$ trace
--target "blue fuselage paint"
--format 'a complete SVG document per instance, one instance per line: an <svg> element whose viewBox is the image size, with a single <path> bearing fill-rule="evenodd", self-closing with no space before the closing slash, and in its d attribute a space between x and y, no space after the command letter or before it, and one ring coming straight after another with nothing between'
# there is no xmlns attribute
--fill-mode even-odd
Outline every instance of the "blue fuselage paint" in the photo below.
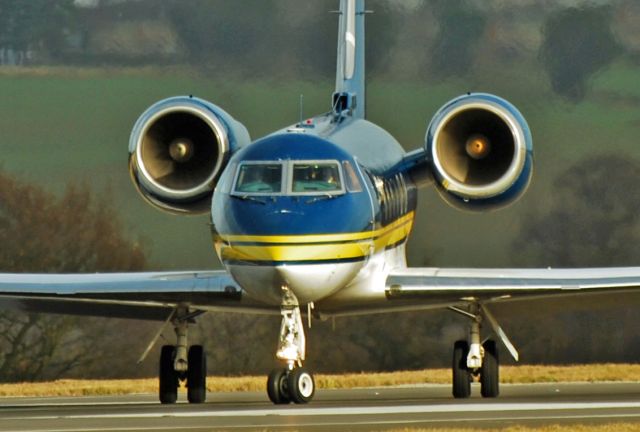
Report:
<svg viewBox="0 0 640 432"><path fill-rule="evenodd" d="M230 189L222 192L218 189L214 195L212 210L214 226L217 234L270 236L349 233L371 230L373 226L370 201L366 192L347 193L333 197L279 194L259 196L252 200L241 199L233 196ZM235 175L235 169L241 161L249 161L336 160L340 162L348 161L355 165L355 161L352 156L329 141L310 135L303 134L285 133L270 136L257 141L234 155L227 170L223 174L222 183L232 182Z"/></svg>
<svg viewBox="0 0 640 432"><path fill-rule="evenodd" d="M303 129L294 127L280 131L256 141L234 154L221 177L213 197L212 216L214 235L280 236L351 233L362 232L381 227L415 209L415 187L406 174L385 175L385 170L397 164L404 155L404 150L386 131L367 121L349 119L341 124L330 124L328 128ZM237 168L241 162L302 161L334 160L351 163L363 188L356 192L348 191L344 194L333 197L277 194L261 196L254 199L243 199L233 196L232 191ZM394 202L405 196L407 204ZM318 118L313 123L322 123L323 118ZM400 181L397 175L404 175Z"/></svg>
<svg viewBox="0 0 640 432"><path fill-rule="evenodd" d="M304 294L307 284L299 290L298 296L312 301L327 295L348 283L375 253L404 243L408 235L401 226L396 228L400 219L410 217L408 224L410 228L416 204L415 185L405 173L389 173L385 171L397 165L405 153L399 144L384 130L366 120L346 118L337 119L327 115L311 119L306 127L293 126L262 138L235 153L223 173L214 192L211 211L214 242L220 259L234 277L241 280L258 267L263 268L251 279L242 284L255 296L260 289L251 287L255 278L270 285L273 302L278 301L273 287L282 284L293 285L294 276L283 274L293 267L303 268L310 273L323 266L323 274L327 273L326 265L336 265L334 281L329 276L323 283L327 290L316 289L317 295ZM272 163L295 164L297 161L336 161L343 167L345 163L351 166L359 187L336 195L279 193L244 196L234 189L239 167L247 163ZM346 184L347 174L343 168L343 180ZM267 269L274 270L265 276Z"/></svg>

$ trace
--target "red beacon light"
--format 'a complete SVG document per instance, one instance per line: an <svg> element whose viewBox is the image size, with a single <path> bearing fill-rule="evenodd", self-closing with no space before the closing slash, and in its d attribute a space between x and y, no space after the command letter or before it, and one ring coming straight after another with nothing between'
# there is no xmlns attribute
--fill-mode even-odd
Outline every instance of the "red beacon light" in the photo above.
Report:
<svg viewBox="0 0 640 432"><path fill-rule="evenodd" d="M315 126L314 119L312 118L308 118L300 123L300 126L306 128L314 128Z"/></svg>

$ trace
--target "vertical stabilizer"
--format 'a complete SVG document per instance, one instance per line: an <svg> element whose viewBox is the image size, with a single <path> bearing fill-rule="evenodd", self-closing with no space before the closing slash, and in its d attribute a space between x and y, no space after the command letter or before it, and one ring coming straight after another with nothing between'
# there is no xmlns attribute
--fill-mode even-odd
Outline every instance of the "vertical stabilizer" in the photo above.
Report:
<svg viewBox="0 0 640 432"><path fill-rule="evenodd" d="M364 24L365 6L365 0L340 0L340 11L337 55L336 88L333 101L336 113L346 113L357 118L365 118L365 60L364 56L365 42Z"/></svg>

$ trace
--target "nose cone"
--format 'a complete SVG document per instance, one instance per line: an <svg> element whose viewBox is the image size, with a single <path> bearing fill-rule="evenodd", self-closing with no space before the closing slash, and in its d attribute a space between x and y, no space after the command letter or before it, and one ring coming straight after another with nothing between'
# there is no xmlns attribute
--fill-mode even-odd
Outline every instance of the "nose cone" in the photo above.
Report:
<svg viewBox="0 0 640 432"><path fill-rule="evenodd" d="M300 302L305 303L316 301L329 296L348 284L356 275L362 267L363 261L358 262L326 264L316 264L292 266L283 266L275 267L280 276L286 283L287 287L294 293Z"/></svg>
<svg viewBox="0 0 640 432"><path fill-rule="evenodd" d="M362 267L363 262L356 262L321 264L285 265L269 266L248 266L232 264L227 266L234 279L253 297L270 304L281 305L284 286L294 293L299 302L303 304L318 301L334 293L349 283Z"/></svg>

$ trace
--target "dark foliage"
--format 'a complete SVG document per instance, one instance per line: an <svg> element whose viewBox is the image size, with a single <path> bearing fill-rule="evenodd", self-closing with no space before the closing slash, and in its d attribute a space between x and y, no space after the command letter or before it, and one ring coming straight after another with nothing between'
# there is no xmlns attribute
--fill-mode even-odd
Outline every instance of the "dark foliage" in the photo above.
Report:
<svg viewBox="0 0 640 432"><path fill-rule="evenodd" d="M518 239L514 244L514 256L522 255L530 263L541 266L570 267L639 265L640 261L640 252L636 246L640 240L640 189L635 186L640 167L636 161L617 156L602 155L590 158L571 167L554 182L553 195L548 197L550 205L548 212L531 211Z"/></svg>
<svg viewBox="0 0 640 432"><path fill-rule="evenodd" d="M87 187L70 185L62 197L57 197L39 188L21 182L5 173L0 173L0 242L3 246L0 252L0 268L5 272L65 272L126 271L143 269L146 262L143 245L128 238L113 208L106 199L96 200ZM81 364L98 359L106 347L100 339L108 335L110 328L96 325L97 320L27 314L16 312L3 312L0 316L0 381L17 381L55 378L68 373Z"/></svg>
<svg viewBox="0 0 640 432"><path fill-rule="evenodd" d="M295 0L250 0L242 2L242 12L238 13L238 3L225 0L192 0L188 1L173 1L167 7L167 15L188 51L191 62L215 71L234 71L243 75L264 75L266 69L273 78L289 77L292 73L304 74L308 77L329 76L335 66L336 35L338 22L337 15L328 13L337 8L337 1L327 0L301 3ZM375 70L384 64L389 46L394 39L396 27L386 2L372 1L367 5L376 12L367 19L367 38L376 40L376 44L367 44L366 58L369 70Z"/></svg>
<svg viewBox="0 0 640 432"><path fill-rule="evenodd" d="M434 74L439 77L464 76L472 69L476 48L481 39L484 32L487 20L483 13L476 9L465 0L457 0L455 1L435 1L428 7L432 7L436 16L439 28L434 45L431 50L433 59L431 64Z"/></svg>
<svg viewBox="0 0 640 432"><path fill-rule="evenodd" d="M4 51L0 60L0 64L21 64L27 62L30 50L45 50L49 53L55 52L66 42L64 31L73 25L73 0L32 0L28 1L14 0L0 0L0 50Z"/></svg>
<svg viewBox="0 0 640 432"><path fill-rule="evenodd" d="M553 90L560 95L571 101L577 102L583 98L587 90L589 80L595 73L608 65L621 52L621 48L616 40L610 27L611 21L611 10L607 7L591 7L571 8L557 12L549 17L544 27L543 32L544 41L540 49L541 60L549 76Z"/></svg>

